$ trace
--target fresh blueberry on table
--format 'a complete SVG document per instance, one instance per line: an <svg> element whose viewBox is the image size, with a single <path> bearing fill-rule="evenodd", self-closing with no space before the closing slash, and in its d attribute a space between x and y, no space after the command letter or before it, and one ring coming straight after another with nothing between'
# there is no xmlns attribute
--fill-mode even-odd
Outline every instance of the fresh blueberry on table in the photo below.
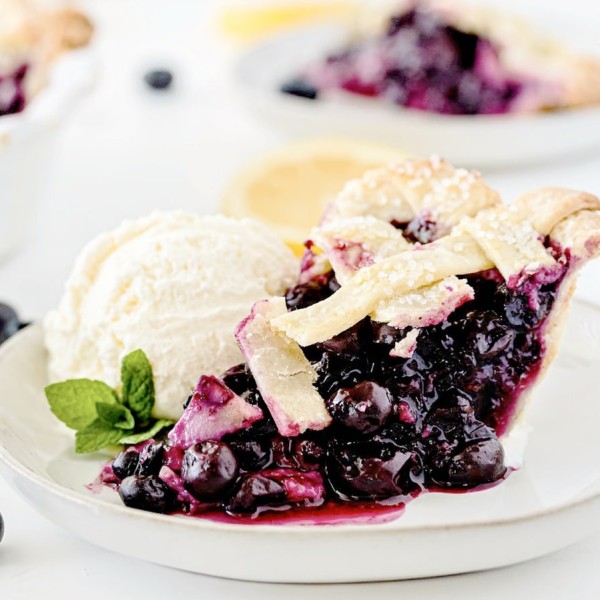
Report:
<svg viewBox="0 0 600 600"><path fill-rule="evenodd" d="M13 308L6 304L0 302L0 345L19 330L21 325L17 313Z"/></svg>
<svg viewBox="0 0 600 600"><path fill-rule="evenodd" d="M315 87L304 81L300 80L292 80L283 84L280 89L282 93L313 100L317 99L318 95L318 91Z"/></svg>
<svg viewBox="0 0 600 600"><path fill-rule="evenodd" d="M151 88L157 90L167 90L172 85L173 79L173 75L171 71L164 69L150 70L144 77L146 84Z"/></svg>

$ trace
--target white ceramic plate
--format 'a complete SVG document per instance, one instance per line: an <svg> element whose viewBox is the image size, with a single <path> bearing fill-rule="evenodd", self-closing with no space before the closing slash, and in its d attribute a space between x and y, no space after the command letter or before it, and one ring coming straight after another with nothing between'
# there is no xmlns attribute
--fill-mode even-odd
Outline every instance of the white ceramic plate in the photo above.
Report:
<svg viewBox="0 0 600 600"><path fill-rule="evenodd" d="M84 539L117 552L185 570L241 579L280 582L340 582L385 580L431 576L481 570L516 563L557 550L593 532L600 522L600 447L597 434L600 410L597 394L597 375L600 370L600 310L580 302L574 304L562 350L539 392L529 419L534 428L525 457L525 466L497 487L476 493L423 495L411 504L400 518L382 525L233 525L192 518L158 515L125 508L111 489L95 496L83 486L94 479L103 460L102 456L81 457L74 454L71 434L50 414L42 390L46 382L46 358L39 325L26 329L0 349L0 465L5 478L44 516Z"/></svg>
<svg viewBox="0 0 600 600"><path fill-rule="evenodd" d="M233 75L241 99L271 127L297 135L336 135L357 136L394 144L418 155L437 154L459 165L488 167L540 162L600 147L600 107L530 115L454 116L432 114L390 105L376 100L361 99L345 93L338 98L313 101L283 94L278 91L281 84L300 72L306 64L342 47L347 34L344 26L328 24L296 29L258 44L241 55L235 64Z"/></svg>

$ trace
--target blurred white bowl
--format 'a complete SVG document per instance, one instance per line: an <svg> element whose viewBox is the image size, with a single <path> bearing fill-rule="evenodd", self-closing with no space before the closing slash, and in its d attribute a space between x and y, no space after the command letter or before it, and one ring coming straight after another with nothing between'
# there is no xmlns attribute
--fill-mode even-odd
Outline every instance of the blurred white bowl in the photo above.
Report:
<svg viewBox="0 0 600 600"><path fill-rule="evenodd" d="M0 260L21 241L26 233L33 214L38 197L45 184L51 163L54 146L61 122L73 109L85 91L90 88L93 80L93 62L89 48L71 52L60 58L54 66L46 87L28 104L22 113L0 117Z"/></svg>
<svg viewBox="0 0 600 600"><path fill-rule="evenodd" d="M596 107L526 115L453 116L433 114L391 105L377 100L356 98L342 92L339 97L313 101L279 93L280 85L300 72L307 63L343 46L346 34L344 26L327 24L296 29L258 44L240 56L234 67L234 81L241 97L253 111L272 126L291 133L304 135L323 134L360 136L397 145L418 155L438 154L455 163L466 166L493 167L545 161L600 146L600 107Z"/></svg>

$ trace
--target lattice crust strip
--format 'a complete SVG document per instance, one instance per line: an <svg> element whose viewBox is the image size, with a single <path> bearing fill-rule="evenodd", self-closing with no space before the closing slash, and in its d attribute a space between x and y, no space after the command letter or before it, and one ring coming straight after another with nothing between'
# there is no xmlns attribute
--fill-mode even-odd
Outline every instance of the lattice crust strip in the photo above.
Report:
<svg viewBox="0 0 600 600"><path fill-rule="evenodd" d="M328 223L321 227L314 229L311 235L311 239L327 256L339 283L343 285L361 268L388 256L395 255L408 249L411 244L403 237L402 232L390 224L372 216L361 216L342 219Z"/></svg>
<svg viewBox="0 0 600 600"><path fill-rule="evenodd" d="M368 171L362 178L349 182L340 194L328 207L324 215L323 224L354 217L372 216L385 222L407 223L419 214L425 216L438 223L439 235L445 234L465 216L473 216L483 209L495 206L501 203L499 195L487 185L478 172L464 169L456 169L444 161L434 157L428 160L407 161Z"/></svg>
<svg viewBox="0 0 600 600"><path fill-rule="evenodd" d="M512 285L519 282L521 274L530 271L538 263L552 270L555 261L547 254L542 240L547 234L582 260L600 253L600 200L587 194L553 188L549 188L527 195L517 201L515 210L505 206L482 211L474 218L465 220L448 235L424 246L418 245L361 269L330 297L310 307L281 315L273 319L272 325L303 346L327 340L347 329L391 300L431 285L452 276L474 273L497 266ZM544 216L534 214L540 206L540 196L544 199ZM507 235L512 219L517 223L512 237ZM578 228L568 226L572 219ZM551 234L556 227L557 237Z"/></svg>
<svg viewBox="0 0 600 600"><path fill-rule="evenodd" d="M435 325L447 319L451 313L464 303L474 298L474 291L465 280L452 276L434 284L382 302L370 315L373 320L387 324L400 329L411 327L417 328Z"/></svg>

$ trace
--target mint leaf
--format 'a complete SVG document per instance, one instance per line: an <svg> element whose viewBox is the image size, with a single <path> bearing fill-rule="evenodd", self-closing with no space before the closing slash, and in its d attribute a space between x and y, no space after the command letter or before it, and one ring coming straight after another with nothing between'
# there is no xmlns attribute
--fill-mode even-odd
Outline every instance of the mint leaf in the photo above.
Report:
<svg viewBox="0 0 600 600"><path fill-rule="evenodd" d="M84 429L93 422L97 417L96 403L116 404L118 399L115 391L103 382L89 379L74 379L49 385L45 389L45 393L53 413L70 428L78 430Z"/></svg>
<svg viewBox="0 0 600 600"><path fill-rule="evenodd" d="M118 440L120 444L126 444L133 445L147 440L153 437L163 429L166 427L173 425L174 421L165 419L159 419L149 429L143 432L126 435Z"/></svg>
<svg viewBox="0 0 600 600"><path fill-rule="evenodd" d="M151 414L155 399L155 394L152 368L145 353L141 350L136 350L123 358L121 373L123 402L131 411L137 423L143 425L147 423L151 418Z"/></svg>
<svg viewBox="0 0 600 600"><path fill-rule="evenodd" d="M98 418L107 424L119 429L130 430L134 429L135 423L134 418L129 409L121 404L113 404L100 402L96 404Z"/></svg>
<svg viewBox="0 0 600 600"><path fill-rule="evenodd" d="M76 453L88 453L97 451L101 449L118 443L123 434L122 430L116 429L111 426L100 419L97 419L84 429L76 433Z"/></svg>

